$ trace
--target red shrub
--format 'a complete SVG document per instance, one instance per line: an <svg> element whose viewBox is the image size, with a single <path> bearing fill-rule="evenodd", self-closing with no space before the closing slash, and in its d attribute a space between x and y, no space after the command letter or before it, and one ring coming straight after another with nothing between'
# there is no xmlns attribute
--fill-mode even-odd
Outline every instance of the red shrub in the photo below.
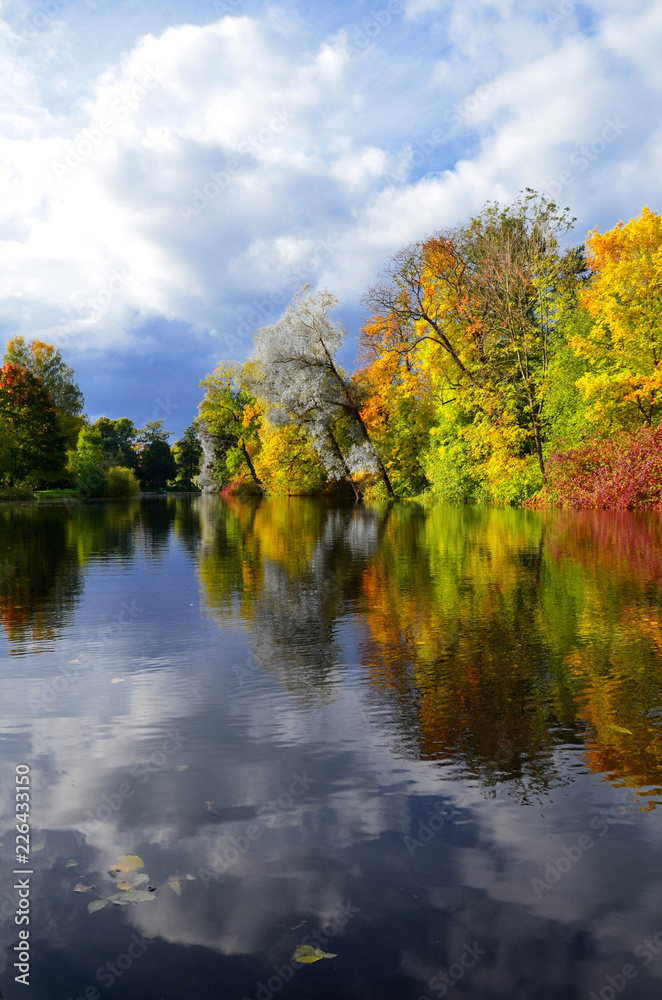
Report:
<svg viewBox="0 0 662 1000"><path fill-rule="evenodd" d="M575 508L620 509L643 509L658 506L662 503L662 426L654 429L645 427L630 435L622 435L612 440L590 440L582 447L564 453L558 452L552 454L547 462L548 481L541 500Z"/></svg>

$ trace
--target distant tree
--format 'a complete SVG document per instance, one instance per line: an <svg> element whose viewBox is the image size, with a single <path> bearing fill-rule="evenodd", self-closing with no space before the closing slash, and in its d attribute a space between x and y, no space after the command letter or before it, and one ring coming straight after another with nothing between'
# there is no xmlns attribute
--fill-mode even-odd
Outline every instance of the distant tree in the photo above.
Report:
<svg viewBox="0 0 662 1000"><path fill-rule="evenodd" d="M117 465L137 471L139 466L139 456L136 446L139 432L130 419L123 417L114 420L106 417L100 417L93 425L101 434L104 454L106 461L111 465Z"/></svg>
<svg viewBox="0 0 662 1000"><path fill-rule="evenodd" d="M177 480L190 491L193 489L193 479L199 474L203 452L200 442L196 434L195 426L191 424L185 430L182 436L174 445L174 454L177 472Z"/></svg>
<svg viewBox="0 0 662 1000"><path fill-rule="evenodd" d="M164 429L162 420L148 421L138 432L138 440L141 446L140 454L139 475L141 484L144 488L159 489L164 489L168 482L176 478L177 470L172 450L168 443L168 439L172 433Z"/></svg>
<svg viewBox="0 0 662 1000"><path fill-rule="evenodd" d="M58 423L57 412L49 395L37 377L26 369L7 362L0 371L0 477L9 486L25 482L30 484L51 481L63 472L65 457L65 440Z"/></svg>
<svg viewBox="0 0 662 1000"><path fill-rule="evenodd" d="M137 495L140 491L140 485L135 473L129 468L118 466L112 466L107 471L107 477L106 492L108 497L115 498L128 497Z"/></svg>
<svg viewBox="0 0 662 1000"><path fill-rule="evenodd" d="M137 440L143 446L151 444L157 441L167 442L172 433L164 429L162 419L149 421L141 428L137 432Z"/></svg>
<svg viewBox="0 0 662 1000"><path fill-rule="evenodd" d="M157 440L143 448L141 455L139 473L141 485L148 488L157 489L164 489L168 482L175 479L177 470L172 450L166 441Z"/></svg>
<svg viewBox="0 0 662 1000"><path fill-rule="evenodd" d="M75 479L76 488L84 497L97 497L105 495L107 480L106 464L104 458L102 439L100 432L93 427L85 426L80 430L76 448L69 451L69 468Z"/></svg>
<svg viewBox="0 0 662 1000"><path fill-rule="evenodd" d="M36 376L49 394L57 412L61 430L66 437L70 447L74 448L78 434L84 423L82 415L84 406L83 394L74 379L74 370L63 361L60 350L51 345L36 339L31 340L26 344L24 338L19 336L8 341L3 362L16 365L27 370Z"/></svg>

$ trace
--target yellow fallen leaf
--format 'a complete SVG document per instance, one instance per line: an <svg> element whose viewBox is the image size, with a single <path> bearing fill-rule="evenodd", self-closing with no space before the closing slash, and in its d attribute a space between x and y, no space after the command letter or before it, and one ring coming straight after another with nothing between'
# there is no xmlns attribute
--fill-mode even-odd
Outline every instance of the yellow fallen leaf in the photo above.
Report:
<svg viewBox="0 0 662 1000"><path fill-rule="evenodd" d="M327 953L318 948L307 945L301 945L297 947L293 956L293 960L304 964L313 963L325 958L332 958L338 956L333 953Z"/></svg>
<svg viewBox="0 0 662 1000"><path fill-rule="evenodd" d="M77 892L89 892L93 891L94 887L92 886L87 886L81 883L75 886L74 891Z"/></svg>
<svg viewBox="0 0 662 1000"><path fill-rule="evenodd" d="M171 888L177 895L181 896L181 886L179 881L175 880L167 882Z"/></svg>
<svg viewBox="0 0 662 1000"><path fill-rule="evenodd" d="M629 729L613 724L608 724L608 727L618 732L630 735L632 736L633 734Z"/></svg>
<svg viewBox="0 0 662 1000"><path fill-rule="evenodd" d="M138 855L125 855L120 857L113 867L114 871L127 873L138 869L144 867L144 862Z"/></svg>
<svg viewBox="0 0 662 1000"><path fill-rule="evenodd" d="M118 883L117 884L119 889L124 890L129 890L133 888L133 883L127 882L128 881L123 881Z"/></svg>
<svg viewBox="0 0 662 1000"><path fill-rule="evenodd" d="M114 678L111 680L111 684L115 684L124 682L125 679L123 678Z"/></svg>

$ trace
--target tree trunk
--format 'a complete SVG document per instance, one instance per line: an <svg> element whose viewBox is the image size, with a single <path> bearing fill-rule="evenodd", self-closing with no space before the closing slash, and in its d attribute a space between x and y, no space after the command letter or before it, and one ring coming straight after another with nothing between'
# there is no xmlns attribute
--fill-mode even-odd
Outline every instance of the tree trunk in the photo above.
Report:
<svg viewBox="0 0 662 1000"><path fill-rule="evenodd" d="M367 429L364 423L358 408L355 411L357 420L365 439L370 445L375 455L383 482L386 487L389 498L394 499L395 495L388 475L375 446L372 442Z"/></svg>
<svg viewBox="0 0 662 1000"><path fill-rule="evenodd" d="M261 486L261 482L257 476L252 462L249 454L245 445L241 444L240 447L250 471L252 477L254 481L257 485Z"/></svg>
<svg viewBox="0 0 662 1000"><path fill-rule="evenodd" d="M344 469L346 477L350 483L354 492L356 501L358 503L360 499L358 491L344 457L330 426L328 428L328 434L334 450Z"/></svg>

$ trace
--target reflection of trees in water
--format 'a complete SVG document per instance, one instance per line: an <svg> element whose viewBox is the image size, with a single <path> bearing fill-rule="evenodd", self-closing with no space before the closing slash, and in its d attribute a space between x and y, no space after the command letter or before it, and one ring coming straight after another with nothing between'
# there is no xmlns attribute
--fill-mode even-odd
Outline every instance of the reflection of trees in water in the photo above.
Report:
<svg viewBox="0 0 662 1000"><path fill-rule="evenodd" d="M76 605L81 593L84 569L93 559L131 559L134 551L134 529L140 515L140 501L126 503L67 506L4 506L0 508L0 617L10 642L21 644L10 648L10 652L24 652L25 643L32 643L31 653L38 652L57 639L64 626L71 622Z"/></svg>
<svg viewBox="0 0 662 1000"><path fill-rule="evenodd" d="M175 523L177 502L175 497L164 497L141 501L141 516L142 536L144 548L149 557L158 559L166 554Z"/></svg>
<svg viewBox="0 0 662 1000"><path fill-rule="evenodd" d="M195 554L199 548L201 533L201 513L198 497L182 496L170 496L167 500L174 513L173 530L182 548L191 554Z"/></svg>
<svg viewBox="0 0 662 1000"><path fill-rule="evenodd" d="M329 508L316 501L274 501L257 505L205 503L205 529L200 561L200 574L207 605L221 626L235 608L250 625L248 636L254 664L277 679L280 684L305 704L320 704L332 697L332 684L344 659L336 635L337 620L356 600L360 592L361 567L374 551L384 514L358 508Z"/></svg>
<svg viewBox="0 0 662 1000"><path fill-rule="evenodd" d="M12 644L34 643L33 652L41 651L56 639L61 630L72 618L73 610L81 590L81 577L76 545L69 532L66 511L54 508L42 510L31 507L4 507L0 508L0 534L2 553L0 560L0 615L3 627L10 641L9 653L18 653L26 650Z"/></svg>
<svg viewBox="0 0 662 1000"><path fill-rule="evenodd" d="M341 615L355 614L369 693L366 704L387 707L397 732L393 745L396 753L456 763L490 788L503 781L514 785L523 799L565 780L553 760L562 743L584 748L587 765L615 781L637 785L662 783L662 618L659 614L662 570L662 546L655 518L596 512L550 512L401 505L385 510L327 508L320 502L298 500L226 505L211 497L202 507L203 537L199 569L207 606L220 625L236 614L246 623L255 663L307 704L324 701L342 658L336 628Z"/></svg>
<svg viewBox="0 0 662 1000"><path fill-rule="evenodd" d="M632 786L662 786L662 536L658 511L645 515L629 512L559 512L545 516L550 561L575 603L575 635L563 652L565 670L574 693L579 719L588 727L586 760L593 772L606 774L611 781Z"/></svg>
<svg viewBox="0 0 662 1000"><path fill-rule="evenodd" d="M560 780L553 766L554 747L561 742L585 743L587 765L621 783L660 785L662 752L658 722L662 722L662 622L657 614L662 547L655 525L649 520L600 512L577 518L575 514L436 508L417 515L396 510L377 555L364 570L365 632L362 654L371 686L405 711L404 733L409 738L412 704L416 705L419 750L423 758L457 761L487 784L509 781L525 790L541 790Z"/></svg>
<svg viewBox="0 0 662 1000"><path fill-rule="evenodd" d="M555 720L544 639L541 633L538 594L541 565L540 526L518 513L517 523L526 525L524 533L514 535L510 512L452 508L397 508L377 555L363 573L365 634L360 648L371 688L386 695L403 716L405 744L411 744L412 708L420 758L456 763L490 787L501 781L516 784L523 798L561 780L552 763L554 740L549 727Z"/></svg>

